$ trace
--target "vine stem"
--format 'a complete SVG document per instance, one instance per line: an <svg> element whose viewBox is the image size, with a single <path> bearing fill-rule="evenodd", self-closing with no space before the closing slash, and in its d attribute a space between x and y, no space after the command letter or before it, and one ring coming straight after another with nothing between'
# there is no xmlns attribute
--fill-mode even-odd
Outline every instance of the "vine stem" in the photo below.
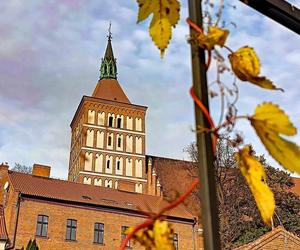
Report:
<svg viewBox="0 0 300 250"><path fill-rule="evenodd" d="M199 179L197 179L193 181L191 185L185 193L180 196L180 197L161 209L159 212L150 218L149 218L144 222L140 224L133 228L133 229L130 233L126 235L126 237L122 242L121 247L120 245L120 250L125 250L127 244L130 239L140 230L144 228L146 228L153 224L156 219L160 218L163 214L164 213L176 207L184 201L191 193L196 187L199 183Z"/></svg>
<svg viewBox="0 0 300 250"><path fill-rule="evenodd" d="M189 18L186 19L186 20L189 25L200 34L203 34L203 29L196 24ZM212 56L211 50L208 50L208 61L206 63L206 71L208 70L211 62Z"/></svg>
<svg viewBox="0 0 300 250"><path fill-rule="evenodd" d="M216 128L213 120L209 112L205 106L201 101L196 95L194 92L193 87L191 87L190 90L190 94L192 98L199 108L200 108L208 122L210 126L210 130L211 129L214 131L213 136L214 134L213 141L213 146L214 154L216 153L217 145L217 140L218 136Z"/></svg>
<svg viewBox="0 0 300 250"><path fill-rule="evenodd" d="M251 121L251 117L246 115L242 115L244 116L236 116L226 120L226 121L217 127L215 128L215 132L217 132L222 128L226 126L234 123L235 122L237 121L235 120L242 119L247 119Z"/></svg>

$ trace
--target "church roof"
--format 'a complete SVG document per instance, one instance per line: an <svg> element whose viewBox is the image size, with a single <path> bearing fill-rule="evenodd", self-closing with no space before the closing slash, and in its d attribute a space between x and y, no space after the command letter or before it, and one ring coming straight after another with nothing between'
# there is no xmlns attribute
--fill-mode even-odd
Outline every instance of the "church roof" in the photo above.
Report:
<svg viewBox="0 0 300 250"><path fill-rule="evenodd" d="M94 90L92 96L95 97L103 99L112 101L116 101L129 104L131 103L122 88L118 81L115 79L102 79L98 81L98 82L95 89Z"/></svg>
<svg viewBox="0 0 300 250"><path fill-rule="evenodd" d="M14 189L20 192L24 195L35 198L51 200L71 204L77 204L94 206L98 208L120 210L135 214L144 215L144 212L157 212L169 203L161 197L141 194L123 191L102 187L60 180L51 178L39 177L28 174L11 171L9 171L9 177ZM184 207L181 205L165 213L169 218L193 222L194 218L190 213L186 211Z"/></svg>
<svg viewBox="0 0 300 250"><path fill-rule="evenodd" d="M234 249L237 250L253 250L258 249L256 250L263 249L292 249L293 244L294 248L293 249L300 249L300 238L294 234L289 232L282 227L283 226L279 226L277 227L271 231L265 234L256 240L247 244L241 246L237 248ZM273 240L275 242L272 244Z"/></svg>

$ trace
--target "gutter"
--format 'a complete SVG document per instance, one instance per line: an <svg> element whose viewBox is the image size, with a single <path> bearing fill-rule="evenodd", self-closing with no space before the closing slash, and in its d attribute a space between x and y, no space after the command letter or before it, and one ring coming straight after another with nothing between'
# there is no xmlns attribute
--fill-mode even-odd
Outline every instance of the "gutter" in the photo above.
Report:
<svg viewBox="0 0 300 250"><path fill-rule="evenodd" d="M17 212L14 231L13 241L11 245L5 246L5 249L13 249L15 248L15 244L16 240L17 230L19 215L20 205L21 198L21 194L20 191L18 195L17 208Z"/></svg>

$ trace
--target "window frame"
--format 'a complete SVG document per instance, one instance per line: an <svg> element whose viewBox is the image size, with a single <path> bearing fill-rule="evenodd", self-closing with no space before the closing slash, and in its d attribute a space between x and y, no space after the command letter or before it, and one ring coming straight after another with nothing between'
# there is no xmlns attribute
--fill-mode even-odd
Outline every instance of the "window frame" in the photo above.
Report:
<svg viewBox="0 0 300 250"><path fill-rule="evenodd" d="M49 220L49 216L47 215L42 214L38 214L37 219L36 232L36 236L41 237L48 237L48 230ZM39 229L39 225L41 225L40 230ZM41 220L38 219L41 217ZM45 230L45 234L44 236L44 232Z"/></svg>
<svg viewBox="0 0 300 250"><path fill-rule="evenodd" d="M117 140L117 147L120 148L122 147L122 139L120 135Z"/></svg>
<svg viewBox="0 0 300 250"><path fill-rule="evenodd" d="M108 146L112 146L112 136L110 134L108 137Z"/></svg>
<svg viewBox="0 0 300 250"><path fill-rule="evenodd" d="M108 121L108 125L109 127L113 127L113 118L114 120L113 116L109 116Z"/></svg>
<svg viewBox="0 0 300 250"><path fill-rule="evenodd" d="M117 120L117 128L122 128L122 118L118 117Z"/></svg>
<svg viewBox="0 0 300 250"><path fill-rule="evenodd" d="M66 240L69 241L76 241L77 225L77 220L73 219L67 219L66 230ZM73 231L74 233L74 239L73 236ZM68 222L70 221L70 226ZM68 232L68 228L69 230L69 235ZM75 225L73 224L75 221Z"/></svg>
<svg viewBox="0 0 300 250"><path fill-rule="evenodd" d="M104 223L97 222L95 223L94 224L94 239L93 243L98 244L104 245ZM97 224L97 229L96 227ZM101 227L102 225L102 229ZM102 241L100 240L102 239ZM101 237L102 235L102 238Z"/></svg>

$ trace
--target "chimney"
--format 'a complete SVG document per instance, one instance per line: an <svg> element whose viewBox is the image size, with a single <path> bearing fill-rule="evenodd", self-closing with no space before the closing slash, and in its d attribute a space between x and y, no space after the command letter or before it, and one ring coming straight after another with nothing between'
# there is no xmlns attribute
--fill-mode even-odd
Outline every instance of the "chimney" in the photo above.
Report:
<svg viewBox="0 0 300 250"><path fill-rule="evenodd" d="M51 167L49 166L38 164L34 164L33 167L32 171L32 175L35 176L49 178L50 176Z"/></svg>

